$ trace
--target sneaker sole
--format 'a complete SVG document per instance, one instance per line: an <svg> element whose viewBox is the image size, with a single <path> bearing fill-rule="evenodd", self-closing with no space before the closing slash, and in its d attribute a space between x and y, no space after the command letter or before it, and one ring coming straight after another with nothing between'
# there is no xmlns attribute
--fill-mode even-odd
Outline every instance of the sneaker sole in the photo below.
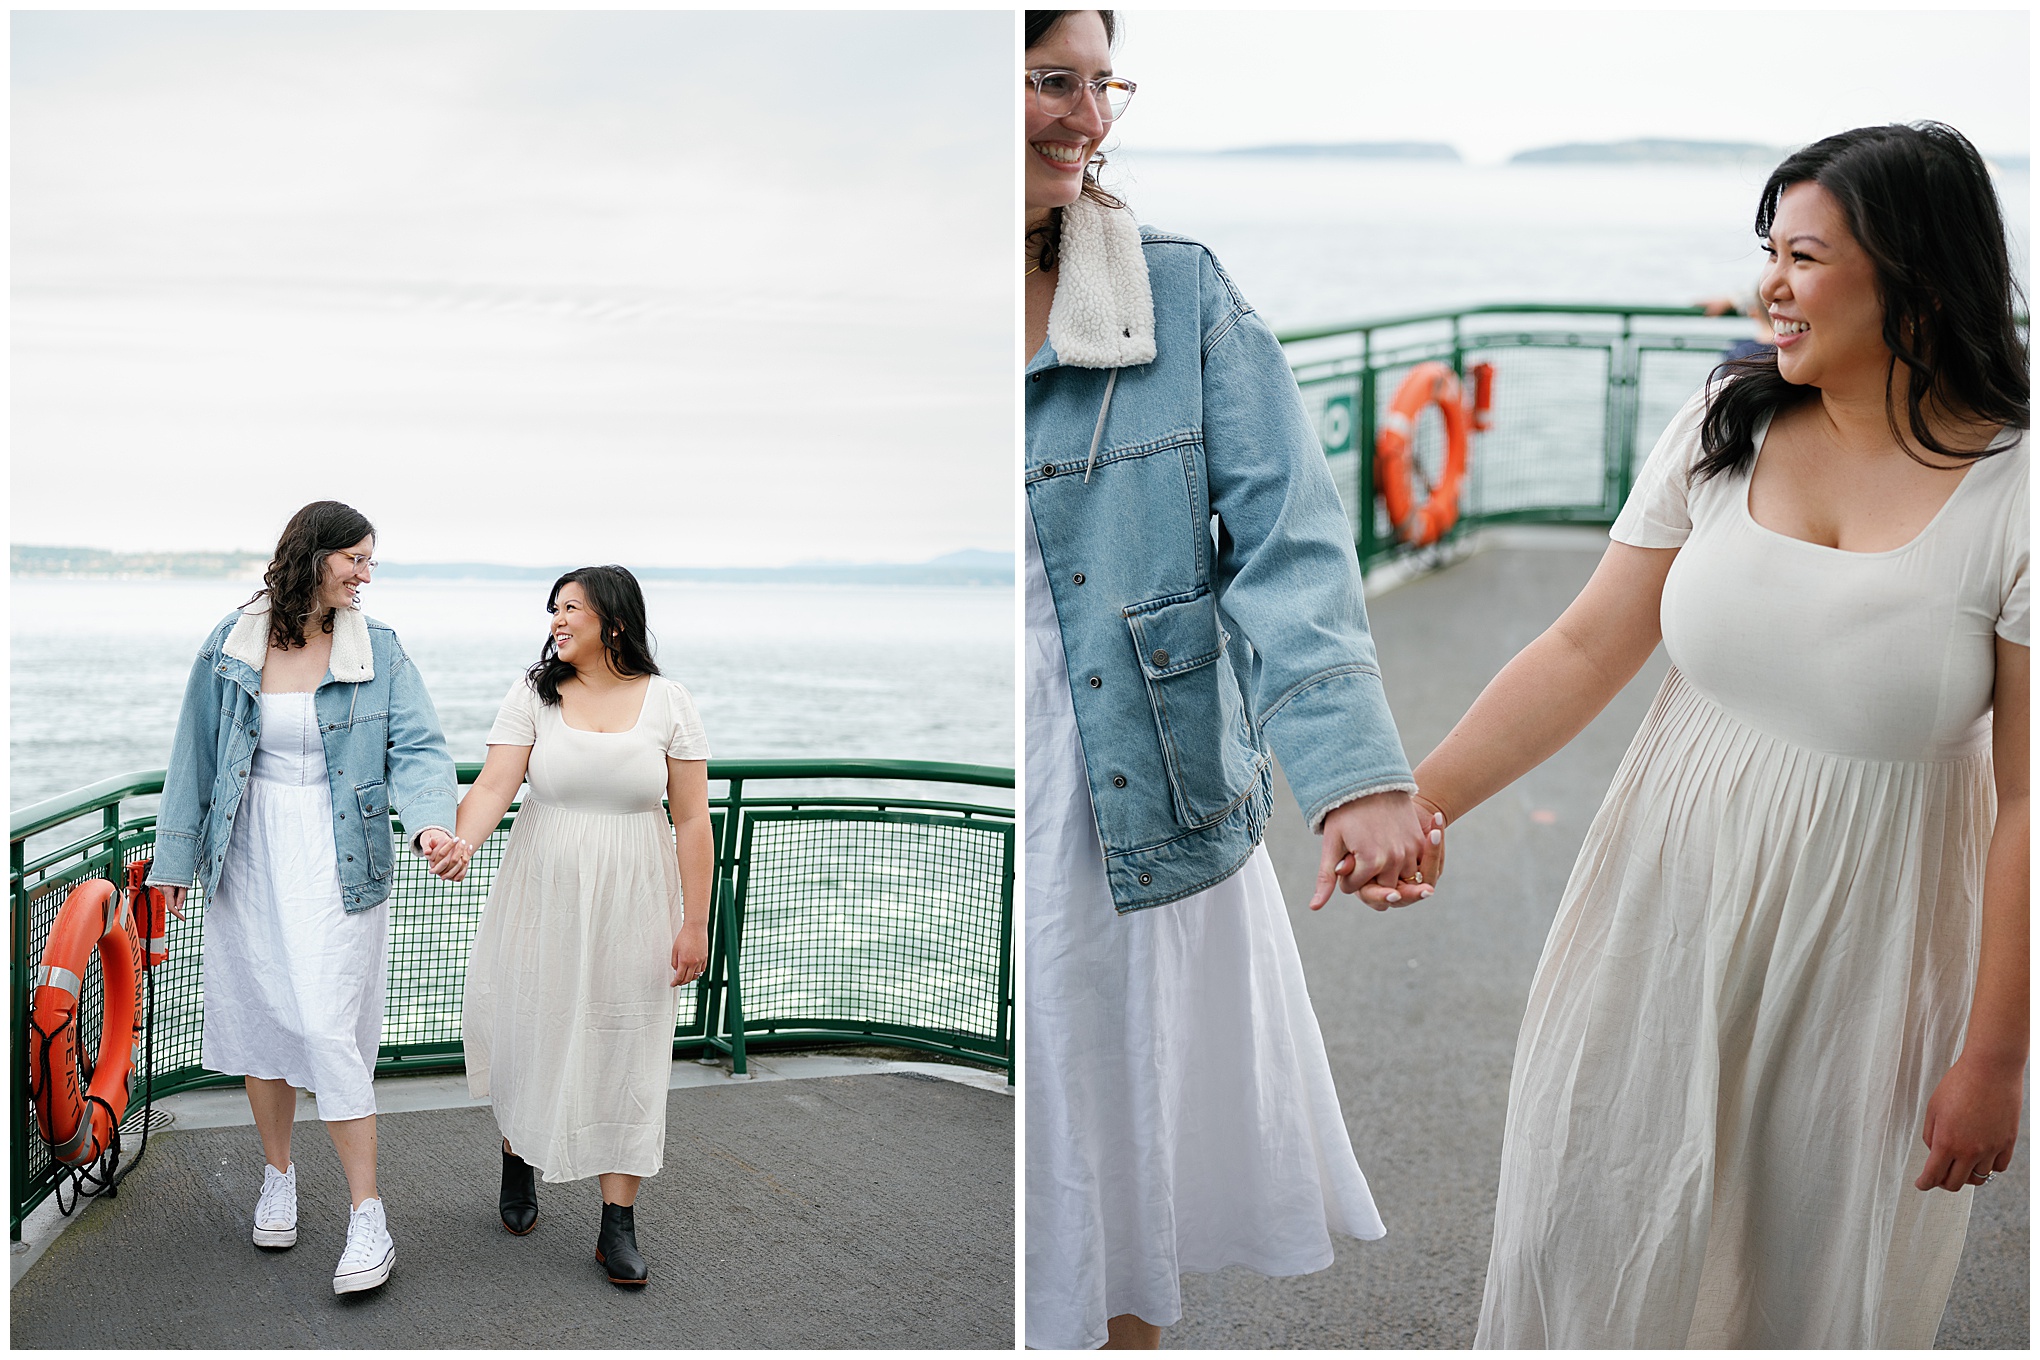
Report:
<svg viewBox="0 0 2040 1360"><path fill-rule="evenodd" d="M343 1276L335 1274L333 1288L336 1294L364 1291L375 1288L385 1283L391 1273L395 1255L393 1246L384 1259L374 1266Z"/></svg>
<svg viewBox="0 0 2040 1360"><path fill-rule="evenodd" d="M297 1239L297 1229L293 1227L285 1229L263 1229L257 1226L253 1231L253 1241L256 1246L273 1250L286 1249L294 1245Z"/></svg>

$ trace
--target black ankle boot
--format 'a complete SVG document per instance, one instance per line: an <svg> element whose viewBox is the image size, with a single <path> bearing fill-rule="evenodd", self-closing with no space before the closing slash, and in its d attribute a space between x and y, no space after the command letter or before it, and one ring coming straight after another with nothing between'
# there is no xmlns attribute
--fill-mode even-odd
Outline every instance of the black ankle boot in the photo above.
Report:
<svg viewBox="0 0 2040 1360"><path fill-rule="evenodd" d="M499 1212L504 1225L511 1234L524 1235L533 1230L538 1214L534 1170L524 1160L505 1149L502 1154L502 1172L499 1199Z"/></svg>
<svg viewBox="0 0 2040 1360"><path fill-rule="evenodd" d="M646 1283L648 1276L647 1264L638 1251L632 1206L613 1205L605 1202L602 1207L601 1228L596 1250L597 1261L605 1265L610 1282L618 1286L639 1287Z"/></svg>

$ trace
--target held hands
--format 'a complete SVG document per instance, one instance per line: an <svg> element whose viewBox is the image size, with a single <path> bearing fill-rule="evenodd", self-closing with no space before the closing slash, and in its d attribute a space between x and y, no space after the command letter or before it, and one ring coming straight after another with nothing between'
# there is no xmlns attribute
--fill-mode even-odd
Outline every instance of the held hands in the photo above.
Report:
<svg viewBox="0 0 2040 1360"><path fill-rule="evenodd" d="M1434 824L1421 815L1409 795L1394 792L1369 795L1336 808L1325 817L1320 869L1310 908L1317 911L1331 898L1335 882L1339 890L1360 895L1363 902L1377 910L1430 896L1430 873L1417 880L1424 857L1442 838L1442 815Z"/></svg>
<svg viewBox="0 0 2040 1360"><path fill-rule="evenodd" d="M705 919L700 925L684 924L674 939L671 955L672 980L669 985L675 987L683 986L701 977L705 969L708 954Z"/></svg>
<svg viewBox="0 0 2040 1360"><path fill-rule="evenodd" d="M2009 1166L2017 1137L2021 1106L2023 1062L2007 1071L1994 1071L1987 1061L1964 1054L1942 1078L1929 1102L1922 1135L1930 1153L1914 1188L1924 1191L1937 1188L1958 1192L1964 1185L1978 1185Z"/></svg>
<svg viewBox="0 0 2040 1360"><path fill-rule="evenodd" d="M418 836L418 846L427 856L430 871L448 882L458 883L464 879L474 847L465 840L435 828L428 828Z"/></svg>

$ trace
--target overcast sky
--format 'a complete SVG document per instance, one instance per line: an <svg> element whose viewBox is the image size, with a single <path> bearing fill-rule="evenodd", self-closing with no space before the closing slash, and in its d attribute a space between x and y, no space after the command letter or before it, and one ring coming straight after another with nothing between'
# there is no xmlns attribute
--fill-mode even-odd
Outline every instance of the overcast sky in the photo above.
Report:
<svg viewBox="0 0 2040 1360"><path fill-rule="evenodd" d="M1669 137L1794 145L1861 124L1934 118L1960 127L1986 154L2025 154L2029 137L2029 18L2026 11L1791 10L1768 8L1701 12L1664 10L1368 11L1347 12L1125 11L1114 68L1140 86L1115 138L1128 148L1201 149L1291 142L1418 140L1452 142L1470 161L1497 162L1522 149L1564 142Z"/></svg>
<svg viewBox="0 0 2040 1360"><path fill-rule="evenodd" d="M348 499L377 522L385 559L769 565L816 558L911 561L966 547L1011 550L1014 497L1013 275L1015 111L1010 14L16 13L12 17L13 541L136 549L269 548L288 513L312 498Z"/></svg>

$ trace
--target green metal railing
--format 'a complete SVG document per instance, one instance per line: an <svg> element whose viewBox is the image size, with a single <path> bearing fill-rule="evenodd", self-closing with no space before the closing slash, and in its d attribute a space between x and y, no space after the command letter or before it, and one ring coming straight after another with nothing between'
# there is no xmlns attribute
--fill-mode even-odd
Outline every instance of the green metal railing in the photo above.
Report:
<svg viewBox="0 0 2040 1360"><path fill-rule="evenodd" d="M926 1050L1014 1073L1012 948L1015 825L1012 807L918 795L930 785L1014 788L1011 768L912 761L709 761L708 778L727 787L710 801L716 859L708 968L701 979L679 990L674 1055L727 1059L741 1075L753 1048L863 1042ZM35 1131L27 1077L28 1024L36 965L62 901L83 880L121 877L126 864L151 855L155 818L130 806L163 787L159 771L117 777L17 812L10 821L12 1065L11 1238L19 1239L23 1217L53 1189L60 1173ZM376 1072L381 1075L462 1067L460 1012L467 952L516 810L477 851L462 884L441 883L413 856L400 856L391 898L388 1003ZM169 921L169 960L153 972L153 1094L238 1083L201 1065L203 893L194 891L184 921ZM79 1013L80 1052L96 1053L102 1014L97 958L89 966ZM909 795L812 793L844 779L910 785ZM143 1085L140 1054L129 1127L140 1128ZM462 764L460 779L469 784L482 767ZM782 791L759 795L760 782Z"/></svg>
<svg viewBox="0 0 2040 1360"><path fill-rule="evenodd" d="M1639 462L1685 400L1698 389L1729 345L1751 334L1752 322L1744 316L1708 317L1697 307L1530 304L1492 305L1384 318L1280 336L1345 503L1363 570L1413 552L1398 541L1375 492L1375 438L1398 385L1416 363L1442 359L1465 377L1473 363L1492 363L1495 373L1490 431L1475 434L1459 521L1446 542L1482 525L1511 522L1610 524L1619 510ZM1426 479L1435 480L1443 459L1443 419L1428 407L1415 430L1416 461Z"/></svg>

